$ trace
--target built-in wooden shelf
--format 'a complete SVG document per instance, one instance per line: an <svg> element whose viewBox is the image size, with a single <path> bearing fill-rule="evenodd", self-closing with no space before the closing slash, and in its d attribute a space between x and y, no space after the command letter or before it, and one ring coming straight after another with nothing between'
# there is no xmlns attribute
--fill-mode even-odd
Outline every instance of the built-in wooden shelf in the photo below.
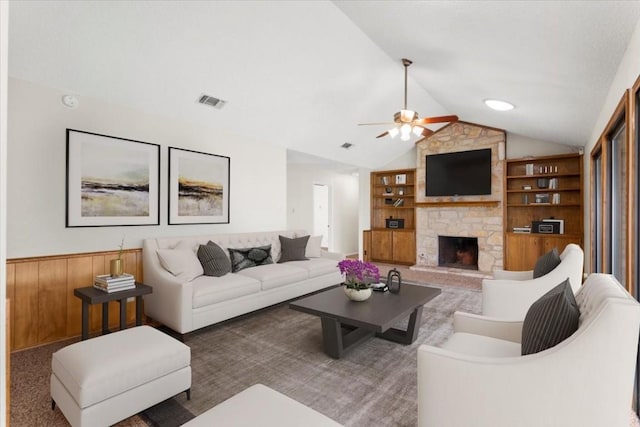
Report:
<svg viewBox="0 0 640 427"><path fill-rule="evenodd" d="M426 202L416 202L415 206L419 208L422 207L445 207L449 206L458 207L494 207L499 206L501 202L496 200L486 200L482 201L448 201Z"/></svg>

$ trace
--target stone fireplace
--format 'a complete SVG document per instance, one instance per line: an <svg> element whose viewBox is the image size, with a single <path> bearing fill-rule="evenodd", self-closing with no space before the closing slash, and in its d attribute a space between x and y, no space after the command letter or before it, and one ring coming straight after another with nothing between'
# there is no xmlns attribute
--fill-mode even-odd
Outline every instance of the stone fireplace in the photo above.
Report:
<svg viewBox="0 0 640 427"><path fill-rule="evenodd" d="M417 143L416 198L416 237L417 259L413 269L418 270L444 271L455 274L476 274L487 277L494 269L503 268L503 207L504 193L503 180L505 141L505 131L464 122L457 122L446 126L429 137ZM426 197L425 185L426 167L425 155L480 149L491 148L491 166L492 174L490 195L476 196ZM440 248L440 237L454 237L453 247ZM475 254L466 248L473 238ZM460 247L455 245L464 242Z"/></svg>

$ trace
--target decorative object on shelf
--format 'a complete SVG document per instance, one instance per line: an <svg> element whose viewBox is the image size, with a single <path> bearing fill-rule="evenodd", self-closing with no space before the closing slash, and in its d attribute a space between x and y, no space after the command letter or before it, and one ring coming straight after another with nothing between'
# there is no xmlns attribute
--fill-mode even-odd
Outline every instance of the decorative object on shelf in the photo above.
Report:
<svg viewBox="0 0 640 427"><path fill-rule="evenodd" d="M406 184L406 174L398 174L397 176L396 174L395 180L396 184Z"/></svg>
<svg viewBox="0 0 640 427"><path fill-rule="evenodd" d="M383 185L389 185L390 183L389 177L385 176L383 177L381 177L381 181Z"/></svg>
<svg viewBox="0 0 640 427"><path fill-rule="evenodd" d="M560 193L553 193L552 198L551 204L560 204Z"/></svg>
<svg viewBox="0 0 640 427"><path fill-rule="evenodd" d="M528 204L529 202L528 194L523 194L522 197L522 204Z"/></svg>
<svg viewBox="0 0 640 427"><path fill-rule="evenodd" d="M542 194L536 194L535 197L535 203L540 204L548 204L549 202L549 195L548 193L544 193Z"/></svg>
<svg viewBox="0 0 640 427"><path fill-rule="evenodd" d="M119 244L118 258L110 261L110 277L115 278L121 276L123 273L123 263L122 258L124 242L124 235L122 239L120 246Z"/></svg>
<svg viewBox="0 0 640 427"><path fill-rule="evenodd" d="M549 179L545 178L538 178L537 181L537 187L541 189L545 189L549 187Z"/></svg>
<svg viewBox="0 0 640 427"><path fill-rule="evenodd" d="M230 157L169 147L169 224L208 224L229 223L230 169Z"/></svg>
<svg viewBox="0 0 640 427"><path fill-rule="evenodd" d="M386 228L397 229L403 229L404 227L404 219L396 218L395 220L392 216L385 221Z"/></svg>
<svg viewBox="0 0 640 427"><path fill-rule="evenodd" d="M118 226L127 225L159 225L159 209L160 145L71 129L66 129L66 159L67 163L66 178L66 227Z"/></svg>
<svg viewBox="0 0 640 427"><path fill-rule="evenodd" d="M354 301L363 301L367 299L371 296L371 283L379 283L380 277L379 270L374 264L354 259L345 259L338 263L339 270L344 276L344 291L348 298Z"/></svg>
<svg viewBox="0 0 640 427"><path fill-rule="evenodd" d="M403 189L405 188L400 187L402 188L399 188L397 189L398 195L404 195L405 190Z"/></svg>
<svg viewBox="0 0 640 427"><path fill-rule="evenodd" d="M398 270L394 268L388 272L387 279L387 287L391 293L399 293L402 282L401 275Z"/></svg>
<svg viewBox="0 0 640 427"><path fill-rule="evenodd" d="M525 174L528 176L532 176L534 173L534 165L531 163L529 163L525 165Z"/></svg>
<svg viewBox="0 0 640 427"><path fill-rule="evenodd" d="M385 187L385 189L383 195L386 196L390 195L394 195L393 190L391 187Z"/></svg>

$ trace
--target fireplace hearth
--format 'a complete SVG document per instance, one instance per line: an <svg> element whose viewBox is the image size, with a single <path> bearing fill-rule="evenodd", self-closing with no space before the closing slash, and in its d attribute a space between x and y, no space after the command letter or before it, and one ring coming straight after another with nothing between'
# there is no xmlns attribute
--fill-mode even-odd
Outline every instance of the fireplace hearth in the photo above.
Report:
<svg viewBox="0 0 640 427"><path fill-rule="evenodd" d="M466 269L471 270L478 270L478 239L474 237L438 236L438 266L442 267Z"/></svg>

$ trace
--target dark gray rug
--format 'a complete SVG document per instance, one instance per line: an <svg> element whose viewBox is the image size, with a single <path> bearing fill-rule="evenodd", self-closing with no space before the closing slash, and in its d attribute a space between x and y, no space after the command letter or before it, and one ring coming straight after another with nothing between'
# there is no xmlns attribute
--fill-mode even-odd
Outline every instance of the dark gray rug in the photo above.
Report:
<svg viewBox="0 0 640 427"><path fill-rule="evenodd" d="M180 404L173 398L172 398L158 404L146 410L139 414L142 420L151 427L178 427L190 420L194 418L194 415Z"/></svg>
<svg viewBox="0 0 640 427"><path fill-rule="evenodd" d="M185 343L192 348L192 399L188 402L184 394L172 399L197 416L253 384L262 383L314 409L347 426L415 426L417 422L417 348L422 344L438 345L452 333L452 313L457 310L480 313L481 295L479 291L450 287L442 287L442 294L424 306L420 335L414 344L405 346L377 338L370 339L338 361L323 354L320 318L291 310L283 305L217 326L202 329L188 336Z"/></svg>

